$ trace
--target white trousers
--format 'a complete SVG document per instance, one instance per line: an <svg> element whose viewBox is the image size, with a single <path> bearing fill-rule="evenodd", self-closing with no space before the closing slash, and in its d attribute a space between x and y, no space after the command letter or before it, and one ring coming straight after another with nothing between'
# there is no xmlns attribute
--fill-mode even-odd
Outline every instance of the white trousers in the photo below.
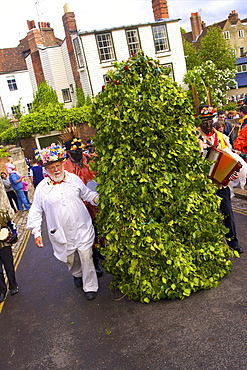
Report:
<svg viewBox="0 0 247 370"><path fill-rule="evenodd" d="M83 288L84 292L97 292L98 288L98 281L92 257L92 248L85 250L80 250L78 249L73 253L67 257L67 264L72 275L76 277L82 277L83 284Z"/></svg>

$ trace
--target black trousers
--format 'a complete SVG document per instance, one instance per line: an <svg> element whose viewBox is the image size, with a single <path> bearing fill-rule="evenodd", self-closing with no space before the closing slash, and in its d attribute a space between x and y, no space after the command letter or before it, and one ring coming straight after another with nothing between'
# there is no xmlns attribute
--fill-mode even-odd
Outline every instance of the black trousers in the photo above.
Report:
<svg viewBox="0 0 247 370"><path fill-rule="evenodd" d="M3 270L3 265L4 267L8 280L10 290L16 288L17 284L15 274L13 259L13 256L11 246L7 246L0 249L0 293L4 293L5 294L7 290L7 287L5 282Z"/></svg>
<svg viewBox="0 0 247 370"><path fill-rule="evenodd" d="M11 191L6 192L7 195L11 206L14 211L17 211L18 209L17 195L16 195L15 191L11 190Z"/></svg>
<svg viewBox="0 0 247 370"><path fill-rule="evenodd" d="M216 193L220 198L222 198L220 206L220 210L224 216L224 224L229 230L229 231L225 236L226 238L230 238L230 240L227 240L228 245L233 249L234 249L238 246L238 242L235 223L234 215L231 204L230 191L230 187L225 187L227 188L218 189Z"/></svg>

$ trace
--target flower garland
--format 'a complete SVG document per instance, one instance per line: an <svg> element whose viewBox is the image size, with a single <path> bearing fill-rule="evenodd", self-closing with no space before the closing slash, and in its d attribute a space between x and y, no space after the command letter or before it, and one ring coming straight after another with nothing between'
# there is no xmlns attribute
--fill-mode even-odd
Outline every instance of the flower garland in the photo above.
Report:
<svg viewBox="0 0 247 370"><path fill-rule="evenodd" d="M37 150L35 150L35 158L37 159L38 163L43 165L46 164L60 160L66 159L66 153L64 149L59 145L54 144L56 143L52 143L51 145L39 151Z"/></svg>

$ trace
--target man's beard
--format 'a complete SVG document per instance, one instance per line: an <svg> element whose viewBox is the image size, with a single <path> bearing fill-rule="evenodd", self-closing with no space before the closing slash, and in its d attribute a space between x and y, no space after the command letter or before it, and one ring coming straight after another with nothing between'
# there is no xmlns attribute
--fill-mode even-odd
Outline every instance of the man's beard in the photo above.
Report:
<svg viewBox="0 0 247 370"><path fill-rule="evenodd" d="M63 181L65 176L65 173L63 168L62 167L60 174L58 175L52 174L47 170L49 176L53 181L58 183Z"/></svg>

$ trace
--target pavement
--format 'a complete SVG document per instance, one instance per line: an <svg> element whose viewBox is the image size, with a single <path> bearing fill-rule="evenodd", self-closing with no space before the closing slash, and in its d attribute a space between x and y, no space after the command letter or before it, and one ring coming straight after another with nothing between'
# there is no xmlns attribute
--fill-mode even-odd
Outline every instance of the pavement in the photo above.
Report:
<svg viewBox="0 0 247 370"><path fill-rule="evenodd" d="M234 192L236 197L239 198L247 200L247 186L246 184L244 189L239 188L241 187L236 187L234 188Z"/></svg>
<svg viewBox="0 0 247 370"><path fill-rule="evenodd" d="M21 262L17 270L17 280L20 285L20 292L14 296L8 296L0 317L0 331L2 335L0 350L0 369L23 370L80 370L84 369L121 370L153 369L160 370L247 370L246 344L247 322L246 267L247 253L242 254L240 258L233 258L233 268L232 273L224 277L217 288L198 292L183 300L163 300L146 304L130 300L120 292L108 288L112 277L105 273L99 280L100 289L94 301L87 301L81 290L75 287L66 266L53 256L46 229L42 230L45 247L40 249L34 248L32 237L25 227L28 212L18 212L15 216L19 234L19 242L13 247L17 266ZM247 190L235 188L234 206L240 202L243 212L235 212L236 222L241 245L247 251L247 240L245 202L238 198L247 196Z"/></svg>

